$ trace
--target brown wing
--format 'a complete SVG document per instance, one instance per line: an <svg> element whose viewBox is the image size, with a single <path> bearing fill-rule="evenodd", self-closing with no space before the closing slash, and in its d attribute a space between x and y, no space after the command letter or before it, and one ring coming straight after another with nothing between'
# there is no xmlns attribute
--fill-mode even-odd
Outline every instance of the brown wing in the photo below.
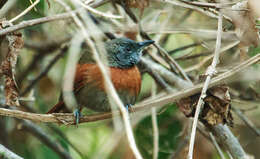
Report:
<svg viewBox="0 0 260 159"><path fill-rule="evenodd" d="M76 70L76 72L74 82L74 88L73 92L76 93L86 84L89 82L93 81L97 81L97 85L101 84L102 81L97 79L101 78L97 76L101 75L99 70L95 70L97 69L97 66L94 64L81 64L83 65L78 64ZM59 112L64 109L66 108L64 102L61 100L48 111L47 114L51 113L55 113ZM98 73L95 73L96 72Z"/></svg>

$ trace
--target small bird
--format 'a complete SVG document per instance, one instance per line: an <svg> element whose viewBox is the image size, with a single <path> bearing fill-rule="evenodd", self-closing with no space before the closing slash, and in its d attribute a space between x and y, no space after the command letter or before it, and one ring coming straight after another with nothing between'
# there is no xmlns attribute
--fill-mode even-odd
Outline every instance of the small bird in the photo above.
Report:
<svg viewBox="0 0 260 159"><path fill-rule="evenodd" d="M105 48L107 52L107 56L108 64L110 71L111 80L119 96L126 108L134 104L139 94L141 86L141 76L139 71L136 65L140 60L141 55L144 48L155 42L152 40L147 40L142 42L138 42L125 38L117 38L112 40L105 43ZM76 120L76 124L78 123L80 115L80 111L84 106L98 112L106 112L111 110L106 92L105 92L103 76L97 64L91 63L82 63L77 65L74 83L74 92L76 99L78 103L78 109L74 113ZM62 98L52 109L51 109L46 113L56 113L66 108Z"/></svg>

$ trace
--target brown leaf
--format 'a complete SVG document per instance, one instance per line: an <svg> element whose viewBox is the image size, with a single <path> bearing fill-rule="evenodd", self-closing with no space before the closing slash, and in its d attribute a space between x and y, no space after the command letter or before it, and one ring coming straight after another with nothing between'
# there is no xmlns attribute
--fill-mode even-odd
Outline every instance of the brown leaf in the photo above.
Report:
<svg viewBox="0 0 260 159"><path fill-rule="evenodd" d="M5 36L9 43L8 48L8 52L6 57L4 61L2 62L0 70L0 73L4 75L5 77L5 97L6 105L11 106L19 106L19 102L18 97L19 95L17 87L15 80L14 74L15 66L17 61L17 57L20 50L23 46L23 42L22 35L21 33L9 33L9 34Z"/></svg>
<svg viewBox="0 0 260 159"><path fill-rule="evenodd" d="M233 119L230 111L231 107L230 102L231 101L227 86L221 85L222 86L217 86L212 88L207 91L207 95L204 99L204 105L203 109L200 114L200 119L201 121L211 125L215 125L220 123L232 125L232 121ZM184 98L178 101L177 104L180 110L188 117L194 116L194 112L195 112L200 93L186 98Z"/></svg>

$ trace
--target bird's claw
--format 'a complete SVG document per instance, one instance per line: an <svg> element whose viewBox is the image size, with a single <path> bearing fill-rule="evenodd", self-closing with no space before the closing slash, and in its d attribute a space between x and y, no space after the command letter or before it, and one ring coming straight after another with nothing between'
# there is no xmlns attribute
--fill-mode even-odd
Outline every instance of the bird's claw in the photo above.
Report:
<svg viewBox="0 0 260 159"><path fill-rule="evenodd" d="M76 126L78 126L80 118L82 117L82 115L79 109L76 109L74 112L75 122Z"/></svg>
<svg viewBox="0 0 260 159"><path fill-rule="evenodd" d="M130 104L127 104L126 107L127 112L131 112L132 110L132 106L134 105Z"/></svg>

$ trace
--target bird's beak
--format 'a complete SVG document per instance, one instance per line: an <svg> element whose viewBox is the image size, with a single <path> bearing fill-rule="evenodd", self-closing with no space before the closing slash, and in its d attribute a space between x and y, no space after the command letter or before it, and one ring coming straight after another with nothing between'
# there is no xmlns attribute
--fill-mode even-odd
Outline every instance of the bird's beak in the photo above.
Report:
<svg viewBox="0 0 260 159"><path fill-rule="evenodd" d="M147 41L140 42L138 43L141 49L142 48L143 48L150 45L154 43L154 41L152 40L145 40Z"/></svg>

